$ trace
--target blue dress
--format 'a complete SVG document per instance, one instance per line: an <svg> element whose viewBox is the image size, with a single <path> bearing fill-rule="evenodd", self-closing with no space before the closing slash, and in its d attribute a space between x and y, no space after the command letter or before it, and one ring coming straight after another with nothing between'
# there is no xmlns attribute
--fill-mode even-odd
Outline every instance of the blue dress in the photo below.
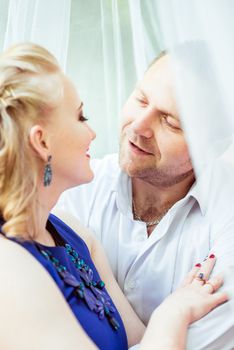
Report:
<svg viewBox="0 0 234 350"><path fill-rule="evenodd" d="M118 322L120 326L118 330L115 330L110 324L107 318L105 317L101 319L96 312L90 310L84 300L78 299L74 292L74 288L63 281L52 262L48 260L43 256L38 248L38 246L51 252L53 256L58 259L61 264L65 266L68 271L80 282L81 278L74 264L69 257L64 246L49 247L29 241L20 242L12 239L21 245L26 249L39 261L52 277L66 300L75 316L85 331L97 346L100 350L127 350L128 348L127 339L125 329L119 313L115 308L111 299L110 302L115 311L113 315ZM85 243L74 231L58 218L51 214L48 221L55 229L66 243L70 244L77 252L91 269L93 272L93 280L98 281L100 277L93 263L88 249ZM108 294L104 287L104 293ZM2 221L0 228L3 223Z"/></svg>

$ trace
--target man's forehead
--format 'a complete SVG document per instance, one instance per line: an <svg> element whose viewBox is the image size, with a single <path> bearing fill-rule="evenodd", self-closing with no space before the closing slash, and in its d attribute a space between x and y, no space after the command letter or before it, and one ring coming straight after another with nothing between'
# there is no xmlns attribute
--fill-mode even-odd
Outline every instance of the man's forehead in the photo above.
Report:
<svg viewBox="0 0 234 350"><path fill-rule="evenodd" d="M169 65L165 64L165 60L161 66L160 62L166 57L162 57L159 61L155 62L153 66L146 72L141 81L137 84L136 89L153 105L159 110L164 111L165 113L174 115L175 117L179 119L179 115L175 95L175 91L174 86L173 75Z"/></svg>
<svg viewBox="0 0 234 350"><path fill-rule="evenodd" d="M162 57L156 61L152 65L145 73L143 77L142 82L148 82L148 83L152 82L158 86L158 85L170 87L170 89L173 85L173 73L169 57L168 58L168 55Z"/></svg>

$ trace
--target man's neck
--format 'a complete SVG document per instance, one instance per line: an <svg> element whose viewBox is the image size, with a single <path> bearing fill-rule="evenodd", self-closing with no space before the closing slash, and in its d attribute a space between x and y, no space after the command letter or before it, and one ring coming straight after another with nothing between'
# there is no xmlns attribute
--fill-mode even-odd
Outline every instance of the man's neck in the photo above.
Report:
<svg viewBox="0 0 234 350"><path fill-rule="evenodd" d="M144 219L144 215L147 220L147 215L151 214L153 219L153 213L155 213L155 217L162 215L171 207L178 201L184 197L188 192L194 182L194 176L192 175L185 179L181 182L173 185L169 187L165 187L158 185L153 185L141 179L137 178L132 178L132 190L134 205L138 215Z"/></svg>

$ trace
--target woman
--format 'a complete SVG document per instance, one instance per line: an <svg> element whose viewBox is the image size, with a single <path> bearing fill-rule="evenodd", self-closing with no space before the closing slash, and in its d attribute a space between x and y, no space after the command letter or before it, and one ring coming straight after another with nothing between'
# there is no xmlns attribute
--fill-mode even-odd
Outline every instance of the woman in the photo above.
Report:
<svg viewBox="0 0 234 350"><path fill-rule="evenodd" d="M91 181L93 176L89 163L89 147L95 135L86 122L82 109L83 105L70 80L62 73L55 58L43 48L32 44L21 44L10 49L0 57L0 208L1 217L0 274L2 285L0 299L3 324L0 329L1 348L8 349L64 349L70 347L84 349L125 349L141 341L141 349L183 349L185 344L187 326L227 300L226 293L214 293L222 284L222 277L211 278L206 284L216 259L212 254L201 268L199 264L191 271L184 286L166 300L153 314L146 333L143 325L126 300L114 279L100 245L84 228L78 227L79 236L61 220L50 213L61 193L68 188ZM71 218L60 214L69 225L77 229L77 223Z"/></svg>

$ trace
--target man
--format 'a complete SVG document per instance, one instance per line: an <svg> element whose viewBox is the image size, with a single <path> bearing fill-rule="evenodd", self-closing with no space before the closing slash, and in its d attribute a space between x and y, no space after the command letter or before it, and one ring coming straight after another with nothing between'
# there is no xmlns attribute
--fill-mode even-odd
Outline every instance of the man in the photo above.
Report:
<svg viewBox="0 0 234 350"><path fill-rule="evenodd" d="M234 264L234 209L227 202L230 198L230 191L234 191L234 169L228 166L221 160L206 169L196 183L193 169L181 124L174 94L173 76L168 55L163 55L150 66L142 80L136 87L123 108L123 119L121 131L119 166L117 155L110 155L101 160L94 160L92 164L95 175L94 181L90 184L65 192L57 207L70 212L89 228L103 244L113 271L120 286L142 320L147 323L153 310L169 294L176 289L186 274L193 265L204 260L208 254L214 253L218 258L214 274ZM212 346L221 340L224 345L221 349L234 349L234 335L230 335L234 325L234 316L230 314L230 303L226 303L192 327L188 336L188 349L217 348ZM222 175L226 177L221 196L218 189ZM223 203L227 209L222 213ZM231 285L232 281L228 280L226 286ZM226 167L220 172L221 164Z"/></svg>

